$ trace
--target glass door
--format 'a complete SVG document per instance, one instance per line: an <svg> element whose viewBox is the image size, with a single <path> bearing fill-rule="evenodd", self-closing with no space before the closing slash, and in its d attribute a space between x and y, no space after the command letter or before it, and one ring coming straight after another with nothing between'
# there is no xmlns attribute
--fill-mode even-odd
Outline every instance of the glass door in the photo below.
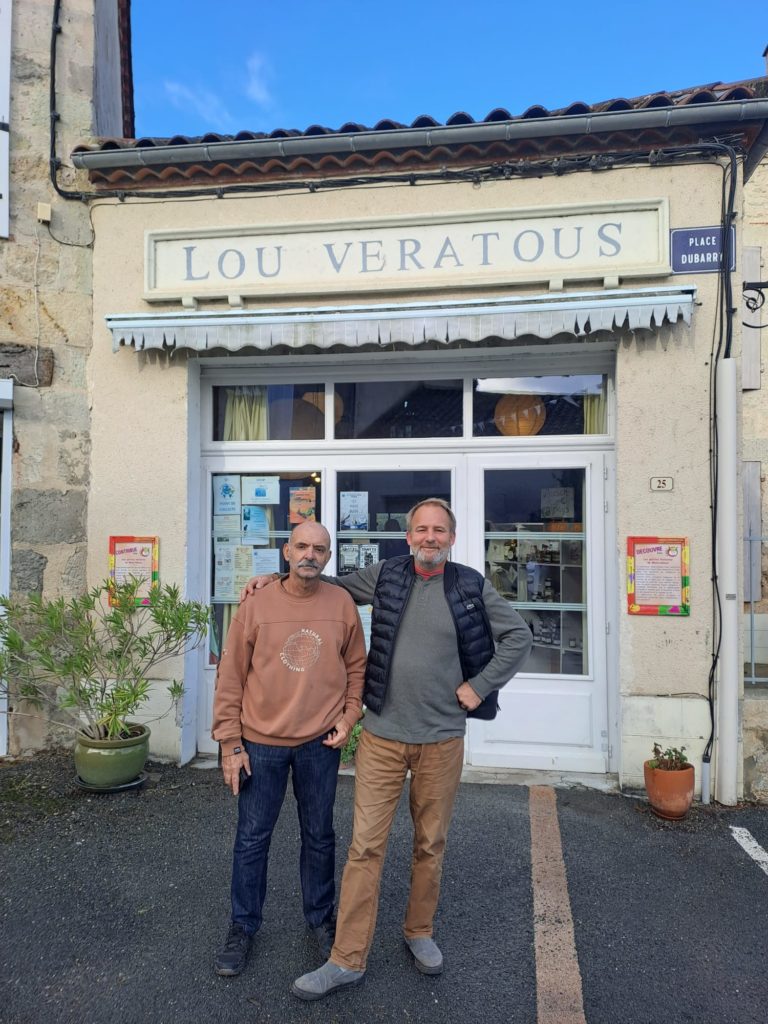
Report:
<svg viewBox="0 0 768 1024"><path fill-rule="evenodd" d="M210 737L212 705L218 657L245 582L254 575L288 571L281 550L294 525L303 521L322 521L332 536L332 558L326 571L337 576L409 550L405 540L406 512L423 497L439 497L451 502L455 487L456 459L450 456L402 455L324 455L299 457L229 455L204 459L202 519L207 526L206 563L208 567L209 599L213 607L216 626L201 658L197 746L200 753L215 753L216 747ZM359 608L367 639L370 631L370 608Z"/></svg>
<svg viewBox="0 0 768 1024"><path fill-rule="evenodd" d="M559 454L470 457L470 519L478 521L473 561L504 599L521 614L532 634L533 646L525 669L502 690L500 715L492 723L471 722L467 755L471 764L597 772L606 771L607 713L605 627L603 456L599 454L563 453Z"/></svg>

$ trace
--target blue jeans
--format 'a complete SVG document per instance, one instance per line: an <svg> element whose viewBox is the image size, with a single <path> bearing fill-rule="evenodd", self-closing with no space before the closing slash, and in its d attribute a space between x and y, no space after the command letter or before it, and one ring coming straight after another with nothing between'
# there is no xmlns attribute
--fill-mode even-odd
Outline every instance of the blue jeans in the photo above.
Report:
<svg viewBox="0 0 768 1024"><path fill-rule="evenodd" d="M241 924L249 934L254 934L262 924L262 910L266 892L268 856L272 833L283 803L290 770L297 804L301 838L300 869L304 916L311 928L323 924L333 913L335 894L335 834L333 826L333 811L338 775L340 752L324 745L321 737L295 747L267 745L244 741L253 774L239 793L238 824L234 849L231 893L232 901L232 922Z"/></svg>

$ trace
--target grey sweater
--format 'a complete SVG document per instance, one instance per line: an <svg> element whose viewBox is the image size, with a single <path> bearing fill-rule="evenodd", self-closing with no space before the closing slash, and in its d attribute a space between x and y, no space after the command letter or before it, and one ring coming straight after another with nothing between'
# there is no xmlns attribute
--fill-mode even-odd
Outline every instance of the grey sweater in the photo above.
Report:
<svg viewBox="0 0 768 1024"><path fill-rule="evenodd" d="M428 743L464 735L467 715L459 706L454 690L463 682L455 627L445 595L442 573L425 579L417 574L395 640L388 691L380 715L367 709L363 726L376 736L414 744ZM526 661L532 642L531 632L522 618L486 580L483 589L483 599L496 646L494 657L478 675L467 681L481 698L504 686ZM371 604L382 563L340 577L327 579L345 588L358 604Z"/></svg>

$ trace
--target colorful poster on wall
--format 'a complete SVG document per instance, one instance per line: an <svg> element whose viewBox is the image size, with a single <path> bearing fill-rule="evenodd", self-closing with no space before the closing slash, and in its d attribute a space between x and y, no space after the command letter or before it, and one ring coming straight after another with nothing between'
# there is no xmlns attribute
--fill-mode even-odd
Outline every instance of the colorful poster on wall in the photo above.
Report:
<svg viewBox="0 0 768 1024"><path fill-rule="evenodd" d="M109 576L111 581L117 585L134 580L141 580L135 601L136 605L148 605L151 587L159 585L159 538L155 536L109 536ZM110 598L110 604L116 603Z"/></svg>
<svg viewBox="0 0 768 1024"><path fill-rule="evenodd" d="M289 524L295 524L310 521L316 521L316 489L313 485L308 487L290 487L289 492Z"/></svg>
<svg viewBox="0 0 768 1024"><path fill-rule="evenodd" d="M368 492L362 491L341 491L339 497L339 530L363 531L368 529Z"/></svg>
<svg viewBox="0 0 768 1024"><path fill-rule="evenodd" d="M628 538L627 561L628 614L664 616L687 616L690 612L690 602L689 547L687 538L634 536Z"/></svg>
<svg viewBox="0 0 768 1024"><path fill-rule="evenodd" d="M238 475L215 475L212 477L213 483L213 515L240 514L240 484Z"/></svg>
<svg viewBox="0 0 768 1024"><path fill-rule="evenodd" d="M241 497L243 505L250 504L277 505L280 500L280 476L242 476L241 481Z"/></svg>

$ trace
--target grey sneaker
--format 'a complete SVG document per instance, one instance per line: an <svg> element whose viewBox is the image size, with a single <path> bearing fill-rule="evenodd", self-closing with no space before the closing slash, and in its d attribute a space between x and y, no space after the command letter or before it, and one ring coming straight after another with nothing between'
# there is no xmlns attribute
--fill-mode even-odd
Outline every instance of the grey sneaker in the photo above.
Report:
<svg viewBox="0 0 768 1024"><path fill-rule="evenodd" d="M415 965L422 974L435 975L442 973L443 967L443 957L439 948L431 937L416 937L414 938L406 938L405 941L413 956Z"/></svg>
<svg viewBox="0 0 768 1024"><path fill-rule="evenodd" d="M343 987L350 987L358 984L363 981L365 972L347 969L328 960L321 968L302 976L292 983L291 990L294 995L303 1000L318 1000Z"/></svg>

